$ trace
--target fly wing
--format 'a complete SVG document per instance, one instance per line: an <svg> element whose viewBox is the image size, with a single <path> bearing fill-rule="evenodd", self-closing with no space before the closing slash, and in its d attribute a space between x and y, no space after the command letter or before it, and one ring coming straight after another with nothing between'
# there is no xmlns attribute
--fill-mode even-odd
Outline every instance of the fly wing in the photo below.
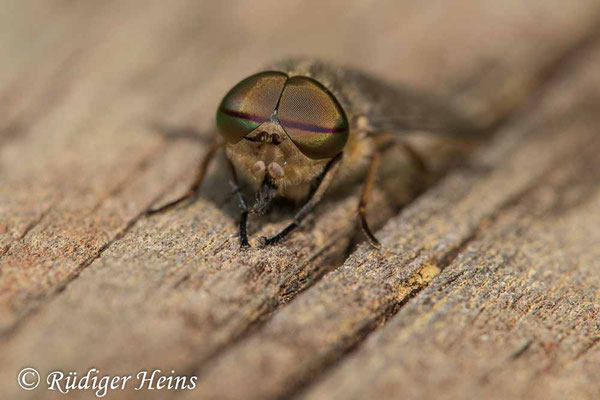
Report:
<svg viewBox="0 0 600 400"><path fill-rule="evenodd" d="M366 116L371 133L392 133L407 134L420 131L424 131L459 140L476 140L483 139L483 131L454 109L450 102L420 92L411 88L394 85L362 72L337 66L326 62L309 59L290 59L273 66L291 76L298 75L310 76L325 85L337 98L351 121L355 122L357 117Z"/></svg>
<svg viewBox="0 0 600 400"><path fill-rule="evenodd" d="M482 132L465 117L455 110L450 102L420 92L411 88L397 86L356 71L347 71L344 77L354 89L367 104L365 110L370 129L374 132L405 133L424 131L457 139L471 140L482 139Z"/></svg>

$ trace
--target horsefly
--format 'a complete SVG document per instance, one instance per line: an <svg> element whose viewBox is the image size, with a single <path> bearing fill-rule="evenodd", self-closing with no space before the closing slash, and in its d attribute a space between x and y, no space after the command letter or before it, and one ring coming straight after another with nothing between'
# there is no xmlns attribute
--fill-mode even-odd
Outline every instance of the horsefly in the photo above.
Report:
<svg viewBox="0 0 600 400"><path fill-rule="evenodd" d="M314 60L288 60L242 80L225 95L216 113L217 134L202 161L192 185L186 194L169 203L147 213L152 214L168 210L197 195L209 164L218 149L224 149L232 189L241 210L239 233L242 248L249 246L247 227L248 213L265 214L274 198L281 197L304 203L291 222L276 235L258 239L262 245L271 245L279 242L295 230L321 200L333 181L345 175L352 174L363 176L365 181L357 209L362 230L373 247L380 247L367 222L365 212L382 154L391 148L400 146L423 174L428 173L424 159L405 139L415 132L425 132L453 137L471 136L475 130L464 119L445 106L412 91L401 89L357 71L345 69ZM240 187L240 180L255 190L255 204L249 208Z"/></svg>

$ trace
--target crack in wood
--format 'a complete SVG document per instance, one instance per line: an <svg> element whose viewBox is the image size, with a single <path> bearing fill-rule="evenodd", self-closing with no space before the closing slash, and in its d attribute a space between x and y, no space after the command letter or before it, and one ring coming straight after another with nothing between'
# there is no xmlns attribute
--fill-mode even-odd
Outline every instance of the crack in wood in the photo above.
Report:
<svg viewBox="0 0 600 400"><path fill-rule="evenodd" d="M419 294L442 270L434 264L425 264L406 279L408 286L402 287L405 291L398 301L389 303L380 313L370 320L352 336L344 338L340 341L337 347L331 350L311 366L306 367L304 377L299 379L293 384L289 385L289 390L279 394L275 399L280 400L288 400L296 398L302 394L309 386L322 377L324 373L332 368L344 359L354 353L367 338L375 331L385 325L385 323L398 313L402 307ZM413 261L419 257L417 256Z"/></svg>
<svg viewBox="0 0 600 400"><path fill-rule="evenodd" d="M5 246L0 253L0 260L7 254L12 246L17 242L22 240L26 238L29 233L39 224L40 224L45 217L52 209L57 202L53 202L45 209L44 209L36 219L28 224L21 234L16 238ZM0 277L2 274L2 268L0 268Z"/></svg>
<svg viewBox="0 0 600 400"><path fill-rule="evenodd" d="M83 262L78 265L72 272L70 276L66 278L51 291L32 299L31 304L25 309L20 312L19 316L14 323L8 328L0 332L0 338L6 339L16 334L25 323L29 319L38 311L41 306L54 300L59 295L66 290L69 284L79 277L82 271L102 256L103 253L114 243L123 237L135 224L140 218L144 216L143 212L132 219L110 240L103 245L91 256Z"/></svg>

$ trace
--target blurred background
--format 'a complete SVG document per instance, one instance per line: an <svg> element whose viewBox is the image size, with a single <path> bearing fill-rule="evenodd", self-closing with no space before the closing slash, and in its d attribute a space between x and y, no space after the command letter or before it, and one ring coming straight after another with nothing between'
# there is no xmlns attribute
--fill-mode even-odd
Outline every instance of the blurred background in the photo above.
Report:
<svg viewBox="0 0 600 400"><path fill-rule="evenodd" d="M589 34L597 20L598 1L582 0L571 6L557 0L511 1L401 1L247 1L116 1L3 1L1 6L0 141L3 146L0 168L11 173L3 178L4 187L35 184L38 194L70 184L84 191L106 183L96 173L98 169L110 170L152 147L155 140L142 131L150 122L189 125L204 131L213 125L215 107L228 89L241 78L260 69L264 65L289 56L311 56L365 70L394 82L451 98L452 102L486 125L498 119L528 96L543 71ZM78 170L67 184L61 175ZM29 207L45 199L37 198L27 201ZM61 176L61 183L56 181L51 176Z"/></svg>

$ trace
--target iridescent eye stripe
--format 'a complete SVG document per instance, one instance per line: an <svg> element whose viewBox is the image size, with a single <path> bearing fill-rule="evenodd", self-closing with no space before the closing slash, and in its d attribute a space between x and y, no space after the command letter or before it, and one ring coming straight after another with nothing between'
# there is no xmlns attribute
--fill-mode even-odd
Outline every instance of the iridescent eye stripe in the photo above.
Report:
<svg viewBox="0 0 600 400"><path fill-rule="evenodd" d="M299 129L299 130L330 134L342 132L347 131L347 127L327 128L320 126L304 123L293 121L284 120L280 120L281 125L285 128L292 129Z"/></svg>
<svg viewBox="0 0 600 400"><path fill-rule="evenodd" d="M343 127L333 128L327 128L320 126L294 121L281 120L279 122L285 127L291 129L297 129L307 131L322 133L327 133L331 134L345 131L347 129ZM259 123L265 122L266 118L265 118L254 115L221 108L220 112L229 116L243 119Z"/></svg>
<svg viewBox="0 0 600 400"><path fill-rule="evenodd" d="M254 115L246 113L220 108L220 110L219 111L226 115L243 119L254 122L260 123L264 122L267 118L261 117Z"/></svg>

